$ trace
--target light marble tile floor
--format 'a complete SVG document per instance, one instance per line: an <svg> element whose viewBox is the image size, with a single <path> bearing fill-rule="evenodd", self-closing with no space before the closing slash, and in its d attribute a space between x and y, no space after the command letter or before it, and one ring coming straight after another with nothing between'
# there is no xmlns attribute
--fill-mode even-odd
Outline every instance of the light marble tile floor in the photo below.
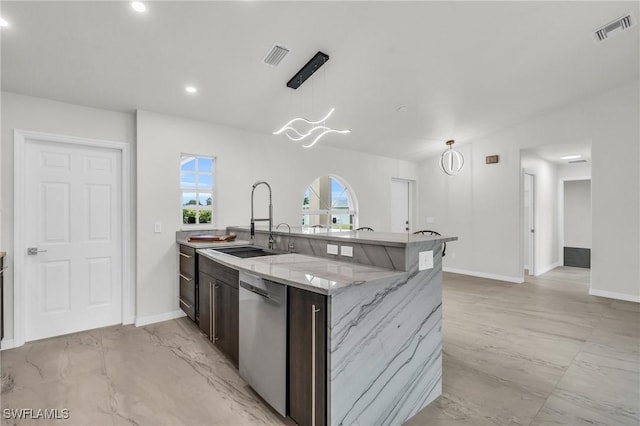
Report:
<svg viewBox="0 0 640 426"><path fill-rule="evenodd" d="M545 425L640 426L640 305L588 296L589 271L576 268L558 268L540 277L530 278L522 285L445 273L443 279L444 318L443 395L409 421L408 425L459 425L482 426L507 425ZM8 379L3 387L0 402L1 408L68 408L70 419L50 422L40 420L16 422L3 417L3 424L122 425L291 425L264 404L239 376L234 367L206 339L190 321L184 318L138 328L131 326L117 326L33 342L0 354L1 371Z"/></svg>

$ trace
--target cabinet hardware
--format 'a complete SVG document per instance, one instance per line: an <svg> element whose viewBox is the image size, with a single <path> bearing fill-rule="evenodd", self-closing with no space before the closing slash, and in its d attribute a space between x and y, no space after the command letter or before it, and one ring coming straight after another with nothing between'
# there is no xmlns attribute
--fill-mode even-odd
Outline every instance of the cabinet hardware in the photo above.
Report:
<svg viewBox="0 0 640 426"><path fill-rule="evenodd" d="M214 327L213 317L214 311L214 307L213 302L214 304L213 285L211 281L209 283L209 315L210 319L209 324L210 328L209 333L209 337L210 341L213 341L214 337L214 331L213 327Z"/></svg>
<svg viewBox="0 0 640 426"><path fill-rule="evenodd" d="M311 425L315 426L316 418L316 314L321 310L316 308L315 304L311 306L311 356L312 360L311 383Z"/></svg>
<svg viewBox="0 0 640 426"><path fill-rule="evenodd" d="M192 258L192 256L190 255L184 254L186 253L179 252L180 256L184 257L188 259Z"/></svg>
<svg viewBox="0 0 640 426"><path fill-rule="evenodd" d="M192 306L187 303L181 298L179 298L179 301L186 306L187 309L190 309Z"/></svg>
<svg viewBox="0 0 640 426"><path fill-rule="evenodd" d="M179 276L188 282L192 280L192 279L184 275L179 273Z"/></svg>

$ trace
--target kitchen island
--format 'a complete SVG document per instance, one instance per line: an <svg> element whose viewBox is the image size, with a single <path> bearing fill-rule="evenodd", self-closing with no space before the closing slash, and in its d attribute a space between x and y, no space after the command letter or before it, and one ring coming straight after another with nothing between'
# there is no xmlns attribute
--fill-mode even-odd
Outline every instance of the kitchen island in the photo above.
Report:
<svg viewBox="0 0 640 426"><path fill-rule="evenodd" d="M449 237L433 237L398 234L354 233L317 236L298 234L276 233L276 243L286 247L294 237L296 249L316 251L308 254L282 254L244 259L207 249L198 250L199 255L230 268L326 298L324 364L327 373L318 376L326 381L317 390L326 398L317 409L321 412L309 424L349 425L354 424L402 424L440 395L442 387L442 328L441 249L443 242L457 239ZM334 244L347 256L327 255L326 244ZM248 237L242 228L228 228L244 240ZM257 231L257 241L264 239L264 233ZM386 255L386 261L376 262L372 253L381 259ZM366 259L365 263L356 263L352 259ZM299 374L290 367L289 376ZM301 425L308 422L297 420Z"/></svg>

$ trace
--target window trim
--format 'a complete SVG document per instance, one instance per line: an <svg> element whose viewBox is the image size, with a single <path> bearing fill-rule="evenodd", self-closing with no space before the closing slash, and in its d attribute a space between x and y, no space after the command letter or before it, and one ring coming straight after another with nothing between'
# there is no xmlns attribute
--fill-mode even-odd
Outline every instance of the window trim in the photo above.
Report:
<svg viewBox="0 0 640 426"><path fill-rule="evenodd" d="M216 229L217 221L217 192L216 188L217 180L217 157L213 155L196 154L184 152L181 152L179 162L180 160L179 173L179 207L180 205L179 215L180 230L186 231L197 230L205 230ZM212 159L212 183L211 196L212 200L211 209L211 223L201 224L203 223L187 224L183 223L183 215L182 210L186 207L182 205L182 198L184 193L191 191L188 189L183 189L180 183L182 172L181 168L185 157L203 158ZM199 192L195 187L192 192ZM200 205L196 210L203 210Z"/></svg>
<svg viewBox="0 0 640 426"><path fill-rule="evenodd" d="M345 188L345 192L350 203L350 209L313 209L315 210L301 208L301 212L303 217L306 215L326 215L330 216L341 215L348 215L353 216L352 230L359 227L359 210L357 197L351 185L342 177L334 174L326 174L328 175L317 176L308 184L304 187L303 197L309 187L318 179L327 176L331 179L335 179ZM329 224L327 228L340 230L339 225ZM304 227L311 227L308 225L301 225Z"/></svg>

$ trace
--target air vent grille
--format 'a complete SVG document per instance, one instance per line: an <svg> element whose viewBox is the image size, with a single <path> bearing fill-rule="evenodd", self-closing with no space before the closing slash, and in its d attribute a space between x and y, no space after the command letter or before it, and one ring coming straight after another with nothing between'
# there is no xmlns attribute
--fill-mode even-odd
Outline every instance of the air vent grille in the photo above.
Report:
<svg viewBox="0 0 640 426"><path fill-rule="evenodd" d="M264 57L263 62L271 66L277 67L280 63L290 51L289 49L284 46L280 44L275 44L268 52Z"/></svg>
<svg viewBox="0 0 640 426"><path fill-rule="evenodd" d="M636 23L633 15L630 14L617 19L598 29L594 32L594 36L595 40L599 43L604 41L614 34L618 33L631 27L635 25Z"/></svg>
<svg viewBox="0 0 640 426"><path fill-rule="evenodd" d="M581 160L574 160L568 161L569 164L578 163L584 163L588 161L584 159L579 159Z"/></svg>

